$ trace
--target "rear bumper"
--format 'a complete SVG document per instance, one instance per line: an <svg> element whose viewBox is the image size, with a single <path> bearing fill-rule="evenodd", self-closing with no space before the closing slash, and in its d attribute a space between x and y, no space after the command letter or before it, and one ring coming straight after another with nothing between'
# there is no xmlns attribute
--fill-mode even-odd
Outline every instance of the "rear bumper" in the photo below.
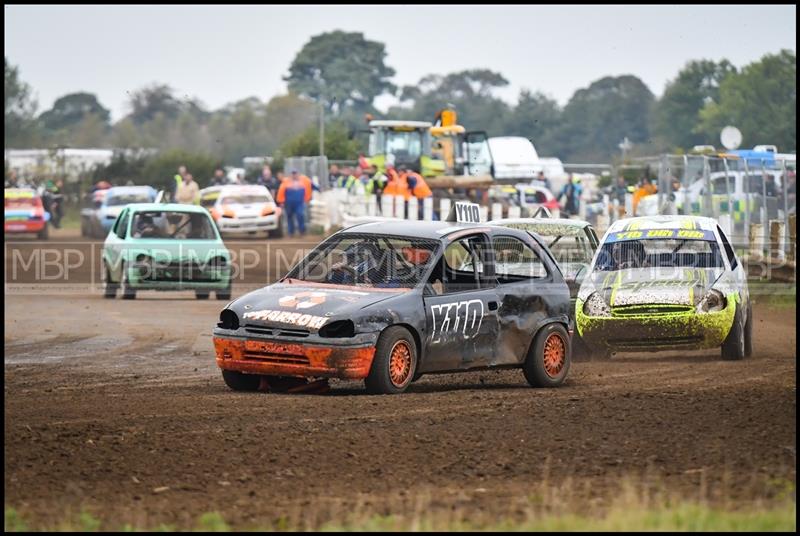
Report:
<svg viewBox="0 0 800 536"><path fill-rule="evenodd" d="M217 366L222 369L252 374L283 376L310 377L321 377L347 379L363 379L368 375L375 352L375 345L341 346L314 345L294 343L214 337L214 342Z"/></svg>
<svg viewBox="0 0 800 536"><path fill-rule="evenodd" d="M736 298L732 295L727 298L727 308L715 313L680 313L649 316L603 317L594 317L586 315L583 311L583 301L577 300L576 306L576 323L577 331L588 347L620 351L659 350L669 350L682 349L686 350L705 349L717 347L723 343L733 325L736 306Z"/></svg>
<svg viewBox="0 0 800 536"><path fill-rule="evenodd" d="M10 221L5 221L4 226L4 233L37 233L43 230L47 223L45 220L12 220Z"/></svg>

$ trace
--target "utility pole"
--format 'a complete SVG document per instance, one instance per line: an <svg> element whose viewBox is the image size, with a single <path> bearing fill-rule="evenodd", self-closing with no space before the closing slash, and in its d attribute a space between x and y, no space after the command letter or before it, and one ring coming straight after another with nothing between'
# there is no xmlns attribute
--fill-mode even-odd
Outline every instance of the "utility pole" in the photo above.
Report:
<svg viewBox="0 0 800 536"><path fill-rule="evenodd" d="M324 156L324 99L321 98L320 101L319 128L319 153L320 157Z"/></svg>
<svg viewBox="0 0 800 536"><path fill-rule="evenodd" d="M627 151L631 149L633 145L630 141L626 136L618 146L622 151L622 157L623 163L625 160L627 155Z"/></svg>

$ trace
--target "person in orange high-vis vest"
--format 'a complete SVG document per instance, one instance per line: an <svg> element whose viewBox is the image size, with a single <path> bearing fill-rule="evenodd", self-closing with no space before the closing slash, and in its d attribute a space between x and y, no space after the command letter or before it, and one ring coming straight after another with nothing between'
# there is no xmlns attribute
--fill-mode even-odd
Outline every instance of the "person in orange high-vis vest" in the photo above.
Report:
<svg viewBox="0 0 800 536"><path fill-rule="evenodd" d="M418 200L422 201L424 198L432 196L432 191L421 175L413 171L407 171L403 176L408 186L409 194L415 196Z"/></svg>
<svg viewBox="0 0 800 536"><path fill-rule="evenodd" d="M297 170L293 170L291 175L297 175L300 182L305 187L305 194L304 199L306 204L310 202L312 195L312 191L313 187L312 182L307 176L298 174ZM279 204L285 203L285 189L291 180L291 176L283 179L276 195L275 201Z"/></svg>

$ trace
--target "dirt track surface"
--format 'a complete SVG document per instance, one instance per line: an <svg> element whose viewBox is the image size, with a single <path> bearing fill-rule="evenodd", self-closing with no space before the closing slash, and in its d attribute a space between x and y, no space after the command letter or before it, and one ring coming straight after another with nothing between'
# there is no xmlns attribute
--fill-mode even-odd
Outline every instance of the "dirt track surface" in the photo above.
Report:
<svg viewBox="0 0 800 536"><path fill-rule="evenodd" d="M755 305L755 356L741 362L721 362L718 351L619 355L606 362L574 362L566 386L546 391L528 388L520 371L478 372L423 377L401 396L367 396L361 382L332 382L328 395L239 394L227 389L214 363L210 332L225 301L197 301L191 292L164 293L144 292L134 301L105 300L98 294L9 291L5 305L4 460L5 505L17 508L34 525L55 523L84 508L107 520L151 527L163 522L191 528L200 513L216 510L235 526L248 527L287 516L314 525L358 508L381 514L460 508L480 517L514 516L517 503L545 484L563 488L574 500L602 504L614 499L624 478L652 484L691 499L697 496L736 505L774 498L785 482L796 482L796 310ZM234 297L248 285L234 285Z"/></svg>

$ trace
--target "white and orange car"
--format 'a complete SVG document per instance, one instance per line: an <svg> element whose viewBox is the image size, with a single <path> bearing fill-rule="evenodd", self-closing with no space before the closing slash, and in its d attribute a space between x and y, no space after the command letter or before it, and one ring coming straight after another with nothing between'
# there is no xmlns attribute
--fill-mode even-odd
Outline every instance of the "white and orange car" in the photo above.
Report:
<svg viewBox="0 0 800 536"><path fill-rule="evenodd" d="M224 185L208 187L200 191L200 204L209 211L222 236L239 236L266 233L271 237L279 237L283 235L282 209L278 207L269 191L266 187L258 185Z"/></svg>

